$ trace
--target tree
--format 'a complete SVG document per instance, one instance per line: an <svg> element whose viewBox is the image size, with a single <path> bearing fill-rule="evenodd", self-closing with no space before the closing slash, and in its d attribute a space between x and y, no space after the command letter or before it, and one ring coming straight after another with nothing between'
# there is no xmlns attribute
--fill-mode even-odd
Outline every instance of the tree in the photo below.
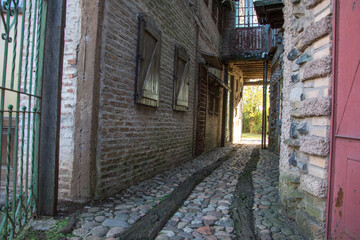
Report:
<svg viewBox="0 0 360 240"><path fill-rule="evenodd" d="M256 133L261 133L262 117L262 112L263 106L262 108L263 91L262 87L258 86L247 86L244 88L243 99L243 131L245 132Z"/></svg>

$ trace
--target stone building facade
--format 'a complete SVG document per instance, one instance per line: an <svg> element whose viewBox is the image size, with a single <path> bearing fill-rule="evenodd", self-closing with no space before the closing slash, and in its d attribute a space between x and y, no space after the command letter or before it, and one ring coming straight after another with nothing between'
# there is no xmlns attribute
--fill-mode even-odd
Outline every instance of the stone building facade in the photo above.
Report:
<svg viewBox="0 0 360 240"><path fill-rule="evenodd" d="M271 69L270 79L269 94L270 101L269 116L269 120L268 118L269 123L268 132L269 142L268 146L269 150L274 152L279 153L280 149L281 134L282 112L282 104L283 96L282 98L283 75L283 56L284 48L282 43L279 42L283 39L281 34L277 36L279 43L277 50L272 58L270 67Z"/></svg>
<svg viewBox="0 0 360 240"><path fill-rule="evenodd" d="M323 239L325 235L328 177L328 172L330 141L331 97L332 88L331 84L332 74L332 18L333 6L331 0L309 1L301 1L285 0L284 5L284 40L283 99L280 162L280 198L287 214L293 218L309 235L313 239Z"/></svg>

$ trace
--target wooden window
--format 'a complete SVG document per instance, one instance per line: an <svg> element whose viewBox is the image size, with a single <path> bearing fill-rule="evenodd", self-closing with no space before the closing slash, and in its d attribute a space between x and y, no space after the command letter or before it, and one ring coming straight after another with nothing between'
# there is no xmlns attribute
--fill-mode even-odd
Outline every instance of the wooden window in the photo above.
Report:
<svg viewBox="0 0 360 240"><path fill-rule="evenodd" d="M213 115L214 113L214 101L215 99L213 94L210 94L209 97L209 102L208 111L209 115Z"/></svg>
<svg viewBox="0 0 360 240"><path fill-rule="evenodd" d="M212 17L215 23L216 25L218 21L218 8L217 3L218 2L214 1L212 3Z"/></svg>
<svg viewBox="0 0 360 240"><path fill-rule="evenodd" d="M219 96L215 96L214 113L215 115L219 115L220 113L220 98Z"/></svg>
<svg viewBox="0 0 360 240"><path fill-rule="evenodd" d="M173 92L174 97L173 104L173 109L179 111L187 111L188 109L189 82L189 72L190 62L189 64L190 59L186 52L185 47L176 46L175 49L174 71Z"/></svg>
<svg viewBox="0 0 360 240"><path fill-rule="evenodd" d="M141 104L157 107L159 104L159 92L160 70L161 46L161 32L152 18L143 14L139 16L139 30L137 54L137 67L135 97L135 102Z"/></svg>
<svg viewBox="0 0 360 240"><path fill-rule="evenodd" d="M209 100L208 111L209 115L219 115L220 113L220 94L221 92L220 87L215 81L211 80L210 79L209 88Z"/></svg>

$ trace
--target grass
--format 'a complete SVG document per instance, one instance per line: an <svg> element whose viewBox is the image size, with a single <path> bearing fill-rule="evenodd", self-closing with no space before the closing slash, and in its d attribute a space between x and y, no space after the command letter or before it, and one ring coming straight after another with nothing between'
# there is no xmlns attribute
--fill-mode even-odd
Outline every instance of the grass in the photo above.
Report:
<svg viewBox="0 0 360 240"><path fill-rule="evenodd" d="M32 230L29 226L25 227L22 232L17 235L16 240L53 240L64 239L68 239L73 236L70 234L62 234L58 232L67 224L68 220L68 218L64 218L64 219L59 220L53 225L49 231L45 232L41 232Z"/></svg>
<svg viewBox="0 0 360 240"><path fill-rule="evenodd" d="M152 210L153 209L168 197L170 194L165 194L162 198L158 199L155 199L149 202L146 203L149 204L156 202L157 200L158 202L158 203L152 206Z"/></svg>
<svg viewBox="0 0 360 240"><path fill-rule="evenodd" d="M261 140L261 134L251 133L242 133L242 138L251 139L256 139Z"/></svg>

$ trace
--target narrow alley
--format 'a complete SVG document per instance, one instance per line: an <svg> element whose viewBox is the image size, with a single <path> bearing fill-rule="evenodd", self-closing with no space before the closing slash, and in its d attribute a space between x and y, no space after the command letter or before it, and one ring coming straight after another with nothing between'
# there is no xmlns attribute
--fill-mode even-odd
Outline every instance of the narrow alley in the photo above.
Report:
<svg viewBox="0 0 360 240"><path fill-rule="evenodd" d="M0 240L106 240L255 239L360 239L360 180L360 126L356 120L360 118L360 24L360 0L63 0L0 0L0 156Z"/></svg>

